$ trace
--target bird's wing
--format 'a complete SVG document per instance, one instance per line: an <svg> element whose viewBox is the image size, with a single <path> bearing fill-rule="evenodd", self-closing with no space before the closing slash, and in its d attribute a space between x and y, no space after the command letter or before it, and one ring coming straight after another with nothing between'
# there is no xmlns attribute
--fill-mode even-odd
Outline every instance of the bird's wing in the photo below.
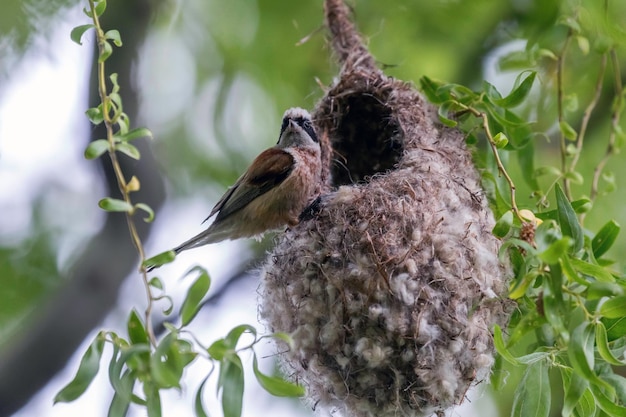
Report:
<svg viewBox="0 0 626 417"><path fill-rule="evenodd" d="M249 168L225 194L217 203L207 219L218 213L216 220L217 221L241 209L251 202L251 201L275 187L286 179L292 170L294 165L294 159L291 154L281 149L275 148L271 148L262 152L253 162Z"/></svg>

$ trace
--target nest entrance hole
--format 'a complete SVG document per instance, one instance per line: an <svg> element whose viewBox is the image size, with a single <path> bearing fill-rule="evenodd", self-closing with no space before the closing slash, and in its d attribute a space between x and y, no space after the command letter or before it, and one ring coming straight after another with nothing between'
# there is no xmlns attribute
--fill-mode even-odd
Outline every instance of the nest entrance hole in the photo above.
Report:
<svg viewBox="0 0 626 417"><path fill-rule="evenodd" d="M365 93L360 93L337 98L335 103L338 107L336 111L338 123L334 133L331 137L331 144L334 151L333 160L331 167L332 186L350 185L366 181L373 175L388 172L400 161L404 150L403 141L403 134L391 108L374 95Z"/></svg>

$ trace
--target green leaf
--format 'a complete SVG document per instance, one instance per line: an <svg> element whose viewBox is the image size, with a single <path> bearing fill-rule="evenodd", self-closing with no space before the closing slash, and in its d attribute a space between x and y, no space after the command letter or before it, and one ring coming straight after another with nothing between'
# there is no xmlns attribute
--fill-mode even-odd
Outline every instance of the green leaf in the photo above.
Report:
<svg viewBox="0 0 626 417"><path fill-rule="evenodd" d="M609 297L620 296L624 294L624 290L619 284L612 282L594 282L589 285L587 292L587 299L592 300L599 299L603 297Z"/></svg>
<svg viewBox="0 0 626 417"><path fill-rule="evenodd" d="M563 120L559 123L560 129L565 138L571 141L575 141L577 137L577 133L573 127L567 122Z"/></svg>
<svg viewBox="0 0 626 417"><path fill-rule="evenodd" d="M176 369L176 364L173 363L171 355L171 351L175 344L177 335L174 333L169 333L160 341L154 353L151 357L150 363L151 373L156 384L161 388L180 388L180 381L179 377L182 373L182 369Z"/></svg>
<svg viewBox="0 0 626 417"><path fill-rule="evenodd" d="M455 127L457 124L457 122L449 117L449 115L452 111L452 109L458 108L457 101L449 100L440 105L438 111L438 115L440 122L444 125L448 127Z"/></svg>
<svg viewBox="0 0 626 417"><path fill-rule="evenodd" d="M420 84L421 90L425 95L430 102L434 104L440 104L449 98L449 96L443 97L438 93L438 89L444 84L440 81L436 81L426 76L420 77Z"/></svg>
<svg viewBox="0 0 626 417"><path fill-rule="evenodd" d="M253 368L254 374L261 387L274 396L283 397L300 397L304 395L305 391L303 387L284 380L279 377L274 377L263 374L259 369L256 353L253 358Z"/></svg>
<svg viewBox="0 0 626 417"><path fill-rule="evenodd" d="M497 221L492 231L493 235L499 238L505 237L509 232L513 224L513 213L510 209L502 215Z"/></svg>
<svg viewBox="0 0 626 417"><path fill-rule="evenodd" d="M144 203L137 203L139 204L135 204L135 209L139 209L147 213L149 215L143 219L146 223L149 223L153 221L155 216L154 212L151 207Z"/></svg>
<svg viewBox="0 0 626 417"><path fill-rule="evenodd" d="M557 204L557 211L558 219L563 235L571 237L573 240L572 252L575 253L582 249L584 241L584 237L582 227L581 227L575 212L571 204L563 192L559 184L555 184L555 189Z"/></svg>
<svg viewBox="0 0 626 417"><path fill-rule="evenodd" d="M245 324L241 325L237 326L231 330L228 334L225 339L227 346L231 349L235 350L241 336L244 332L248 332L252 334L255 338L257 333L253 326Z"/></svg>
<svg viewBox="0 0 626 417"><path fill-rule="evenodd" d="M520 363L509 351L506 347L502 334L502 330L499 325L494 325L494 346L498 354L505 360L513 365L519 365Z"/></svg>
<svg viewBox="0 0 626 417"><path fill-rule="evenodd" d="M611 273L603 267L572 257L570 260L574 268L581 273L595 278L599 281L604 282L615 282L615 279Z"/></svg>
<svg viewBox="0 0 626 417"><path fill-rule="evenodd" d="M122 42L119 31L115 29L114 29L107 31L105 34L105 38L113 41L114 44L118 47L122 46Z"/></svg>
<svg viewBox="0 0 626 417"><path fill-rule="evenodd" d="M617 404L616 401L608 397L606 393L598 386L591 385L590 388L598 406L605 412L611 416L618 417L626 416L626 407ZM609 385L611 393L611 395L614 391L613 387Z"/></svg>
<svg viewBox="0 0 626 417"><path fill-rule="evenodd" d="M199 275L190 287L180 309L180 314L182 322L182 326L188 325L198 313L200 309L202 300L207 293L210 287L211 281L207 271L201 268L195 268L191 271L200 271Z"/></svg>
<svg viewBox="0 0 626 417"><path fill-rule="evenodd" d="M104 121L103 117L101 105L99 105L99 106L87 109L85 113L88 118L92 124L97 125L98 125Z"/></svg>
<svg viewBox="0 0 626 417"><path fill-rule="evenodd" d="M522 176L530 188L534 191L540 190L540 187L536 177L534 174L535 170L534 157L534 151L535 149L533 141L530 141L525 147L516 152Z"/></svg>
<svg viewBox="0 0 626 417"><path fill-rule="evenodd" d="M69 383L57 393L54 399L54 403L63 402L69 402L73 401L79 397L84 393L99 371L100 361L103 351L104 341L102 332L100 332L92 342L87 350L81 359L78 370L73 380Z"/></svg>
<svg viewBox="0 0 626 417"><path fill-rule="evenodd" d="M111 44L107 41L106 40L102 42L102 48L99 53L98 62L101 63L105 62L110 56L113 52Z"/></svg>
<svg viewBox="0 0 626 417"><path fill-rule="evenodd" d="M106 0L97 0L99 1L95 2L95 15L98 17L100 17L104 12L106 10L106 6L107 6Z"/></svg>
<svg viewBox="0 0 626 417"><path fill-rule="evenodd" d="M571 416L589 385L589 382L578 374L574 372L569 368L560 368L563 380L563 385L566 387L564 400L561 414L563 417L567 417Z"/></svg>
<svg viewBox="0 0 626 417"><path fill-rule="evenodd" d="M123 142L115 144L115 148L116 150L123 153L132 158L136 160L139 160L141 156L139 150L133 145L129 143Z"/></svg>
<svg viewBox="0 0 626 417"><path fill-rule="evenodd" d="M622 337L626 334L626 317L617 319L609 319L604 317L600 320L605 326L607 330L607 336L609 341L613 341L618 339Z"/></svg>
<svg viewBox="0 0 626 417"><path fill-rule="evenodd" d="M603 359L611 365L620 366L626 365L626 362L620 360L614 355L609 346L608 342L608 338L606 329L603 323L600 322L595 325L595 334L596 344L598 352Z"/></svg>
<svg viewBox="0 0 626 417"><path fill-rule="evenodd" d="M244 385L243 368L239 356L235 354L226 357L221 364L220 375L218 384L221 389L221 394L222 406L224 417L240 417L242 409L242 400L244 389Z"/></svg>
<svg viewBox="0 0 626 417"><path fill-rule="evenodd" d="M176 257L176 252L172 250L168 250L152 257L147 259L143 262L143 266L147 268L154 268L174 261Z"/></svg>
<svg viewBox="0 0 626 417"><path fill-rule="evenodd" d="M588 322L584 322L577 326L571 334L569 344L569 348L567 352L574 371L594 385L598 385L606 388L614 392L614 390L609 384L598 377L594 371L595 359L594 355L595 333L593 326Z"/></svg>
<svg viewBox="0 0 626 417"><path fill-rule="evenodd" d="M508 145L509 141L507 137L504 133L500 132L499 132L494 136L493 140L494 144L498 149L502 149L506 147Z"/></svg>
<svg viewBox="0 0 626 417"><path fill-rule="evenodd" d="M87 147L84 153L84 157L89 160L95 159L99 157L109 150L109 142L105 139L99 139L91 142Z"/></svg>
<svg viewBox="0 0 626 417"><path fill-rule="evenodd" d="M71 40L76 43L80 45L82 45L81 39L84 33L88 30L95 27L95 25L91 24L84 24L86 25L81 25L73 28L70 34Z"/></svg>
<svg viewBox="0 0 626 417"><path fill-rule="evenodd" d="M145 137L152 139L153 137L152 133L149 129L145 128L137 128L129 131L123 135L119 136L120 140L127 142L130 141L140 138Z"/></svg>
<svg viewBox="0 0 626 417"><path fill-rule="evenodd" d="M123 200L116 199L107 197L100 200L98 204L100 208L106 211L113 212L129 212L133 211L133 206L129 203Z"/></svg>
<svg viewBox="0 0 626 417"><path fill-rule="evenodd" d="M600 314L605 317L611 319L621 318L626 317L626 296L621 296L613 297L601 305L600 310Z"/></svg>
<svg viewBox="0 0 626 417"><path fill-rule="evenodd" d="M520 73L515 81L515 85L518 85L508 96L502 99L498 100L493 100L495 104L501 107L507 108L511 108L516 106L522 103L529 93L531 89L534 82L536 76L536 72L532 71L520 84L519 81L525 72Z"/></svg>
<svg viewBox="0 0 626 417"><path fill-rule="evenodd" d="M592 240L592 249L595 257L599 258L608 251L615 241L620 231L621 226L613 220L610 220L599 230Z"/></svg>
<svg viewBox="0 0 626 417"><path fill-rule="evenodd" d="M548 374L548 370L545 361L540 361L528 366L515 392L514 396L511 417L548 417L549 415L551 400L551 387Z"/></svg>
<svg viewBox="0 0 626 417"><path fill-rule="evenodd" d="M159 388L152 384L144 384L143 387L146 398L146 405L148 417L162 417L162 411L160 395Z"/></svg>
<svg viewBox="0 0 626 417"><path fill-rule="evenodd" d="M564 236L564 237L554 242L544 251L539 253L538 255L541 260L551 265L558 264L560 259L566 256L568 251L572 244L572 240L569 236Z"/></svg>
<svg viewBox="0 0 626 417"><path fill-rule="evenodd" d="M143 322L139 315L135 309L133 309L129 317L127 324L127 328L129 339L132 344L150 344L149 340L148 335Z"/></svg>
<svg viewBox="0 0 626 417"><path fill-rule="evenodd" d="M194 401L194 409L196 417L209 417L205 410L202 402L202 398L204 387L210 376L206 376L200 385L196 393Z"/></svg>
<svg viewBox="0 0 626 417"><path fill-rule="evenodd" d="M119 379L119 383L111 402L108 412L108 417L124 417L127 415L130 405L132 396L131 395L135 382L135 378L131 374L130 370L126 370L123 375ZM126 393L127 395L121 394Z"/></svg>
<svg viewBox="0 0 626 417"><path fill-rule="evenodd" d="M574 282L584 286L589 286L590 282L586 281L583 277L581 277L572 264L571 259L568 255L564 255L563 257L559 258L559 262L562 270L564 274L570 282Z"/></svg>

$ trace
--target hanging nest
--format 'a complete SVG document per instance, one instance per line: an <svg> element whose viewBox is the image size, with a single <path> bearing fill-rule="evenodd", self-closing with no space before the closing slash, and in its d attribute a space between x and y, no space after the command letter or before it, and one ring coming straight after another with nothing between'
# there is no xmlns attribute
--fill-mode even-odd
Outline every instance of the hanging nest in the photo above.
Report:
<svg viewBox="0 0 626 417"><path fill-rule="evenodd" d="M326 191L305 214L299 225L283 234L261 271L261 315L273 331L287 332L293 336L293 346L278 348L285 373L305 386L310 404L339 411L342 415L359 417L426 416L462 402L469 387L487 377L493 362L492 325L506 323L505 290L509 270L498 261L499 242L491 233L494 220L461 132L439 125L435 110L408 84L387 77L378 69L350 20L348 10L341 0L327 0L325 10L332 48L343 67L339 78L312 113L322 142L323 178Z"/></svg>

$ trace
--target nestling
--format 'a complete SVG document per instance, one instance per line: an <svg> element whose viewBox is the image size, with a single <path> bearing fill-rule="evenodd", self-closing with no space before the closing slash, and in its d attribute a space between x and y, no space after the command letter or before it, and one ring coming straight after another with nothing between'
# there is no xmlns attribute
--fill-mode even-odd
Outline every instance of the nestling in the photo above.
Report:
<svg viewBox="0 0 626 417"><path fill-rule="evenodd" d="M230 187L213 208L206 220L217 214L213 223L204 231L173 249L177 254L185 250L228 239L256 236L270 230L285 226L297 226L299 215L314 198L319 189L321 167L320 144L312 123L310 114L306 110L299 108L290 108L284 114L280 134L277 144L258 155L244 174Z"/></svg>

